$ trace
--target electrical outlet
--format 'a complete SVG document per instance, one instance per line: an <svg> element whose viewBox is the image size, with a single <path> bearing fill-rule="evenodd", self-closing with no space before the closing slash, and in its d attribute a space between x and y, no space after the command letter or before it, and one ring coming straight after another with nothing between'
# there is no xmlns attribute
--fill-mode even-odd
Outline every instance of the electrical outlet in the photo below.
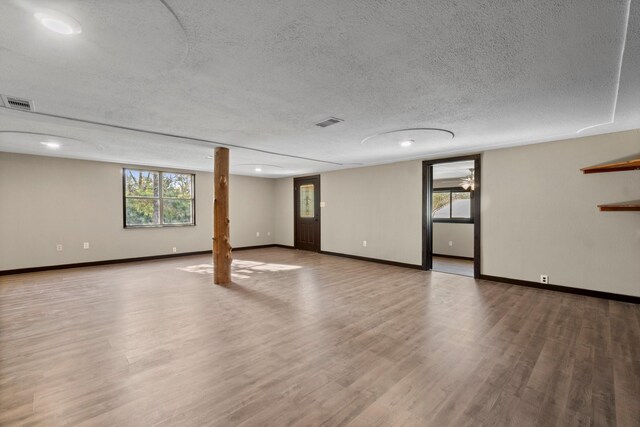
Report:
<svg viewBox="0 0 640 427"><path fill-rule="evenodd" d="M85 250L90 248L90 243L88 242L84 242L83 245L83 249L85 249Z"/></svg>
<svg viewBox="0 0 640 427"><path fill-rule="evenodd" d="M271 231L267 232L267 236L271 236L271 232L269 232Z"/></svg>
<svg viewBox="0 0 640 427"><path fill-rule="evenodd" d="M449 246L453 246L453 242L451 241L448 242Z"/></svg>
<svg viewBox="0 0 640 427"><path fill-rule="evenodd" d="M256 237L260 237L260 232L258 232L260 231L256 232Z"/></svg>
<svg viewBox="0 0 640 427"><path fill-rule="evenodd" d="M56 247L56 249L58 252L63 251L63 245L61 244L57 244Z"/></svg>
<svg viewBox="0 0 640 427"><path fill-rule="evenodd" d="M363 247L367 247L367 241L365 240L363 240L362 245Z"/></svg>
<svg viewBox="0 0 640 427"><path fill-rule="evenodd" d="M547 284L549 283L548 275L541 275L540 278L540 283Z"/></svg>
<svg viewBox="0 0 640 427"><path fill-rule="evenodd" d="M177 247L173 247L172 250L173 253L177 253Z"/></svg>

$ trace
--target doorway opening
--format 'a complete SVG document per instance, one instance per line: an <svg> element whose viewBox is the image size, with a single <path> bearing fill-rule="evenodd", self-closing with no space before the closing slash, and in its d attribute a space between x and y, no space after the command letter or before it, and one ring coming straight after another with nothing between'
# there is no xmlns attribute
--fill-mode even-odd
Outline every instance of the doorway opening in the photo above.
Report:
<svg viewBox="0 0 640 427"><path fill-rule="evenodd" d="M481 172L480 155L473 155L443 159L423 161L423 269L463 275L480 278L480 173Z"/></svg>
<svg viewBox="0 0 640 427"><path fill-rule="evenodd" d="M306 177L294 178L294 248L318 252L321 250L320 240L321 236L320 207L320 175Z"/></svg>

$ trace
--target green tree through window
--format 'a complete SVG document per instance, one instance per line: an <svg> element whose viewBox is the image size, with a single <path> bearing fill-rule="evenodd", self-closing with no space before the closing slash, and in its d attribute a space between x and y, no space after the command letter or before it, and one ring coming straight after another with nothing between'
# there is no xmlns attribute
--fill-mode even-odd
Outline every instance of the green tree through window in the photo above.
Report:
<svg viewBox="0 0 640 427"><path fill-rule="evenodd" d="M124 169L123 173L124 185L125 227L156 227L168 225L194 225L194 206L195 202L194 189L194 175L188 174L142 170Z"/></svg>

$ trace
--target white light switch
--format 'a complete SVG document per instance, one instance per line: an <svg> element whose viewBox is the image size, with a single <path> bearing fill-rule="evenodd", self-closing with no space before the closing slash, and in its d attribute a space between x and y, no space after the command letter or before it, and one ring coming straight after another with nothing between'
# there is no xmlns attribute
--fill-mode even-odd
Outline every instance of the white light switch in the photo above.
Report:
<svg viewBox="0 0 640 427"><path fill-rule="evenodd" d="M322 202L320 202L320 207L323 208L326 206L325 202L320 201Z"/></svg>
<svg viewBox="0 0 640 427"><path fill-rule="evenodd" d="M84 242L83 245L83 249L89 249L90 247L90 246L89 242Z"/></svg>
<svg viewBox="0 0 640 427"><path fill-rule="evenodd" d="M453 246L453 242L451 241L449 241L449 246Z"/></svg>

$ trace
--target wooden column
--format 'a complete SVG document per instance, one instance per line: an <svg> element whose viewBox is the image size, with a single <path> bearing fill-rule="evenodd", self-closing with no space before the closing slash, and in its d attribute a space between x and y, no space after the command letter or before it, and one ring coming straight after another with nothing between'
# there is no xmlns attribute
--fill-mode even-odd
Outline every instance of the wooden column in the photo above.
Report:
<svg viewBox="0 0 640 427"><path fill-rule="evenodd" d="M214 209L213 216L214 226L213 249L214 279L214 283L222 285L231 283L231 251L229 225L229 148L216 148L214 160Z"/></svg>

